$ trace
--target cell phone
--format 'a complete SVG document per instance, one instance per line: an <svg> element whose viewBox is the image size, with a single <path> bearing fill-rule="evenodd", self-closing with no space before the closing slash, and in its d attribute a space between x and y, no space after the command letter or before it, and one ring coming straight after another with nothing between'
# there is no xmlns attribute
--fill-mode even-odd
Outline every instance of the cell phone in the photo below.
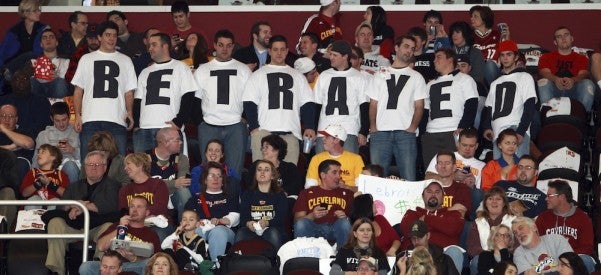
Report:
<svg viewBox="0 0 601 275"><path fill-rule="evenodd" d="M463 168L463 172L466 173L471 173L471 167L469 166L464 166Z"/></svg>
<svg viewBox="0 0 601 275"><path fill-rule="evenodd" d="M323 208L328 209L328 204L326 203L320 203L320 205L319 206Z"/></svg>
<svg viewBox="0 0 601 275"><path fill-rule="evenodd" d="M191 177L190 173L186 173L185 176L185 178L189 178L187 179L191 178Z"/></svg>
<svg viewBox="0 0 601 275"><path fill-rule="evenodd" d="M429 35L434 36L436 36L436 27L434 26L430 26L429 29Z"/></svg>
<svg viewBox="0 0 601 275"><path fill-rule="evenodd" d="M412 256L413 250L404 250L402 251L397 254L397 258L404 257L402 256L407 256L407 258L410 258Z"/></svg>

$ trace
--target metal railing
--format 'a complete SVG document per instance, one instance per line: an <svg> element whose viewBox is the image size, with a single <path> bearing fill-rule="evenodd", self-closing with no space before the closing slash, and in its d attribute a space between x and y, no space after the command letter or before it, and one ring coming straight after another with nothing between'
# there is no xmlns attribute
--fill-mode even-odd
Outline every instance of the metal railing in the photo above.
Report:
<svg viewBox="0 0 601 275"><path fill-rule="evenodd" d="M83 228L84 232L80 234L13 234L0 234L0 239L83 239L82 262L86 262L88 254L89 228L89 213L86 207L81 202L73 200L42 200L38 201L30 200L0 200L0 205L34 206L47 205L54 205L58 206L75 205L80 207L84 216L84 226Z"/></svg>

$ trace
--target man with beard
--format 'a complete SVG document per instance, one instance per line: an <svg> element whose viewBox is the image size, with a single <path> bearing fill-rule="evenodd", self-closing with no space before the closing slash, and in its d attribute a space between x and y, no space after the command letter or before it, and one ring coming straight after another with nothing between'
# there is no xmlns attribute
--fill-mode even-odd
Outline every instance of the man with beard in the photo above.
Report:
<svg viewBox="0 0 601 275"><path fill-rule="evenodd" d="M461 233L464 227L465 220L462 217L462 212L456 207L452 207L448 208L443 206L444 198L444 193L442 185L439 182L433 181L426 186L422 193L422 198L425 206L424 208L418 207L414 210L408 210L405 214L401 222L401 230L404 236L411 236L411 224L418 220L424 221L429 229L429 239L432 243L444 248L446 254L452 258L455 265L460 273L463 268L463 254L462 249L458 247ZM403 238L400 249L405 250L411 245L411 238Z"/></svg>
<svg viewBox="0 0 601 275"><path fill-rule="evenodd" d="M416 40L411 36L405 35L398 38L395 44L396 57L394 63L383 72L377 72L372 83L366 92L370 99L369 113L371 141L369 145L372 163L380 165L384 168L384 175L388 176L390 172L390 166L393 156L401 178L408 180L416 180L417 141L416 133L424 111L424 100L426 96L426 85L423 76L409 66L411 62L416 46ZM391 120L390 117L396 117L400 119Z"/></svg>
<svg viewBox="0 0 601 275"><path fill-rule="evenodd" d="M533 220L527 217L518 217L512 221L512 230L517 241L519 242L520 246L516 248L513 259L518 269L518 273L526 275L541 274L546 274L550 273L557 274L557 267L559 264L559 257L562 253L573 251L565 237L555 234L548 234L541 237Z"/></svg>
<svg viewBox="0 0 601 275"><path fill-rule="evenodd" d="M76 49L74 53L70 57L69 66L65 75L65 80L70 83L74 75L78 65L79 61L83 55L98 50L100 46L100 43L98 39L97 29L98 25L93 23L89 23L87 27L86 34L86 43L84 43Z"/></svg>
<svg viewBox="0 0 601 275"><path fill-rule="evenodd" d="M249 68L253 72L265 65L270 63L272 57L268 54L269 46L269 42L272 36L272 29L270 23L266 21L258 21L251 27L250 40L251 44L248 46L237 50L233 53L232 57L242 63L246 64ZM293 52L288 52L285 58L285 63L293 68L296 56Z"/></svg>
<svg viewBox="0 0 601 275"><path fill-rule="evenodd" d="M532 156L528 155L523 155L518 162L518 179L515 181L511 181L501 180L494 185L505 189L509 202L509 206L510 212L515 215L521 216L522 214L527 217L534 218L547 209L546 194L538 189L536 186L536 180L538 165Z"/></svg>

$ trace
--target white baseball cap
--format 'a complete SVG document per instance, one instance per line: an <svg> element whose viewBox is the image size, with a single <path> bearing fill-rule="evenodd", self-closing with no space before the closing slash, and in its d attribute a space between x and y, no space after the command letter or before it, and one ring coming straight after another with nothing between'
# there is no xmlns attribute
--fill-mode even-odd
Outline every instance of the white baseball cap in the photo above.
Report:
<svg viewBox="0 0 601 275"><path fill-rule="evenodd" d="M347 134L345 130L342 126L338 125L329 125L326 129L322 131L318 131L318 133L323 135L325 136L329 136L340 139L340 140L345 141L347 137Z"/></svg>
<svg viewBox="0 0 601 275"><path fill-rule="evenodd" d="M314 69L316 65L314 61L311 59L307 57L303 57L298 59L294 62L294 68L300 72L304 74L309 72Z"/></svg>

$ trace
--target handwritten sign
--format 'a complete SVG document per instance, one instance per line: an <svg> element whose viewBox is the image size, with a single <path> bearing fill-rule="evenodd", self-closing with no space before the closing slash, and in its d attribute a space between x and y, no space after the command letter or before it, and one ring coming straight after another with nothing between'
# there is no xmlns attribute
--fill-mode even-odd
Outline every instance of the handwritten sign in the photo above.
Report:
<svg viewBox="0 0 601 275"><path fill-rule="evenodd" d="M425 186L431 182L431 180L421 181L404 181L360 175L357 181L358 190L365 194L371 194L374 199L374 206L379 214L384 216L392 225L399 223L407 210L414 209L418 206L423 207L424 205L422 197L422 192Z"/></svg>

